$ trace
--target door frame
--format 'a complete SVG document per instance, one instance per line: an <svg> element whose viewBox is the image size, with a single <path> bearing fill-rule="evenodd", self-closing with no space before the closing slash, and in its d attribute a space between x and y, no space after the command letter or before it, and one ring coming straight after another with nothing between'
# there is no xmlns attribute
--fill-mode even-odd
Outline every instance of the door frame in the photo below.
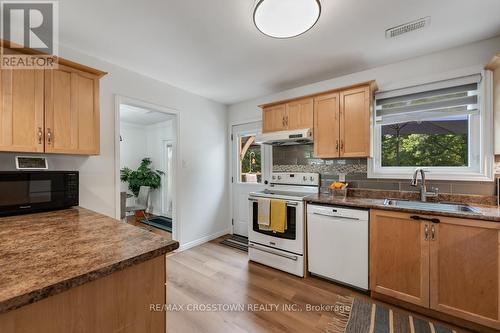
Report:
<svg viewBox="0 0 500 333"><path fill-rule="evenodd" d="M174 179L180 176L181 168L181 156L180 152L181 142L180 138L181 118L181 114L180 110L147 102L142 100L116 94L115 97L115 119L114 133L115 137L114 148L114 169L115 173L114 177L115 187L115 218L120 220L120 164L120 106L123 104L134 106L168 114L174 116L175 132L175 150L174 175ZM181 244L180 212L178 208L178 203L177 198L179 198L182 189L178 182L174 180L172 196L173 196L172 202L173 206L172 215L172 238Z"/></svg>
<svg viewBox="0 0 500 333"><path fill-rule="evenodd" d="M229 154L229 168L230 172L228 173L229 191L229 215L230 217L228 229L231 230L231 234L234 234L234 207L233 209L234 202L233 197L234 193L233 186L234 185L233 180L235 181L239 175L235 174L236 169L233 164L234 159L237 154L235 147L233 131L233 127L237 126L246 125L259 122L262 124L262 117L255 117L247 120L241 121L237 121L229 122L228 125L229 140L228 144ZM264 162L265 160L269 161L262 166L262 178L263 186L265 181L270 181L265 177L269 177L272 171L272 149L270 149L269 152L263 152ZM263 129L261 124L261 133ZM267 155L267 158L264 157Z"/></svg>
<svg viewBox="0 0 500 333"><path fill-rule="evenodd" d="M167 147L171 145L172 153L172 159L176 158L177 149L176 145L176 141L171 139L167 140L162 140L162 170L165 170L165 175L162 180L163 184L163 188L161 194L161 211L163 215L166 202L165 184L163 183L167 182L167 178L169 174L169 172L173 172L171 188L175 189L176 180L175 159L172 163L172 170L167 170L167 164L168 162L166 158L167 151ZM172 196L172 215L171 217L173 221L173 211L174 207L173 200Z"/></svg>

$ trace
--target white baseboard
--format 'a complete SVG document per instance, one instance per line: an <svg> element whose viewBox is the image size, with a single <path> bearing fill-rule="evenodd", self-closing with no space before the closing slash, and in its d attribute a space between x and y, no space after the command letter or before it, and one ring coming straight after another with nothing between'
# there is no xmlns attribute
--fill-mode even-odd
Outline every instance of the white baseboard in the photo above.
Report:
<svg viewBox="0 0 500 333"><path fill-rule="evenodd" d="M213 234L208 236L206 236L196 240L180 245L178 249L175 251L181 252L210 241L222 236L226 235L231 233L231 229L229 228Z"/></svg>

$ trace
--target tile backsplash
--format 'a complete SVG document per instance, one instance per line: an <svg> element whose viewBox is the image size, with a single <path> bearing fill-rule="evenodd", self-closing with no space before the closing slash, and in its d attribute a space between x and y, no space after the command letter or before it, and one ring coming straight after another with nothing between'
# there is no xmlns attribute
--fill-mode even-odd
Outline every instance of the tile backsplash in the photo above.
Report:
<svg viewBox="0 0 500 333"><path fill-rule="evenodd" d="M367 159L319 159L314 157L313 144L303 145L283 146L273 147L273 172L316 172L321 174L321 192L328 192L328 186L332 181L339 180L339 175L344 174L350 188L375 189L385 190L418 191L418 188L410 186L410 174L407 179L379 179L367 178ZM496 195L496 187L495 182L468 182L460 181L428 180L428 187L437 187L440 193L464 194L483 195L492 196Z"/></svg>

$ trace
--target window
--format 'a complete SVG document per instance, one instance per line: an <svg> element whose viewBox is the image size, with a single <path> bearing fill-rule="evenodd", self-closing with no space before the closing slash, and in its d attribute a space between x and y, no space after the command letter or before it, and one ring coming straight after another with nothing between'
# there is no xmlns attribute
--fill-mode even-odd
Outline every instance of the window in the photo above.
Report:
<svg viewBox="0 0 500 333"><path fill-rule="evenodd" d="M430 178L441 179L473 180L490 178L488 163L489 159L487 146L491 144L491 136L488 122L491 118L483 107L481 89L483 85L479 74L451 80L443 81L376 94L373 148L373 160L370 161L369 176L377 178L407 178L416 167L423 167L430 172Z"/></svg>
<svg viewBox="0 0 500 333"><path fill-rule="evenodd" d="M261 149L261 145L254 143L255 139L255 135L248 135L239 137L239 145L240 149L239 153L240 159L240 182L245 183L262 183Z"/></svg>

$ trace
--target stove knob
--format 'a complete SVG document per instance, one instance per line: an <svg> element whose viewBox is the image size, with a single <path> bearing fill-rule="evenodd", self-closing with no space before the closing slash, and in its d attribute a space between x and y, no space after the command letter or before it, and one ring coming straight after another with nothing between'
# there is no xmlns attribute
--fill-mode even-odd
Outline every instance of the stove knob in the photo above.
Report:
<svg viewBox="0 0 500 333"><path fill-rule="evenodd" d="M274 181L276 178L276 176L273 175L272 178Z"/></svg>
<svg viewBox="0 0 500 333"><path fill-rule="evenodd" d="M305 176L303 176L303 181L307 181L307 177Z"/></svg>
<svg viewBox="0 0 500 333"><path fill-rule="evenodd" d="M277 180L281 180L281 176L276 177L279 179Z"/></svg>
<svg viewBox="0 0 500 333"><path fill-rule="evenodd" d="M312 175L310 178L310 181L314 181L314 177Z"/></svg>

